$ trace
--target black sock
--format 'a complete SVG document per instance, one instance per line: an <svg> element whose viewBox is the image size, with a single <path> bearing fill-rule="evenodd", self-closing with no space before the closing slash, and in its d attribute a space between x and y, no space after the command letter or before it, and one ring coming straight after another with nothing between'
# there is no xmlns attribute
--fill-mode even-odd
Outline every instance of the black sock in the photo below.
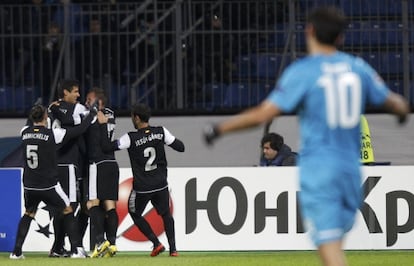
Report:
<svg viewBox="0 0 414 266"><path fill-rule="evenodd" d="M63 214L59 213L61 214L56 214L53 219L54 235L54 242L52 248L53 251L60 252L63 248L64 244L65 232L64 225Z"/></svg>
<svg viewBox="0 0 414 266"><path fill-rule="evenodd" d="M89 216L85 211L81 209L78 214L77 217L79 229L79 233L82 240L84 236L87 228L88 226Z"/></svg>
<svg viewBox="0 0 414 266"><path fill-rule="evenodd" d="M22 255L22 247L28 232L29 228L30 228L30 224L33 218L25 214L21 217L19 224L17 233L16 240L13 252L16 256L18 256Z"/></svg>
<svg viewBox="0 0 414 266"><path fill-rule="evenodd" d="M68 234L71 245L71 250L72 252L76 252L76 248L79 247L83 247L82 242L79 233L78 225L73 213L72 211L71 213L64 215L64 229L67 234Z"/></svg>
<svg viewBox="0 0 414 266"><path fill-rule="evenodd" d="M157 237L154 233L147 221L146 221L144 217L140 216L141 217L133 217L134 222L142 233L152 242L154 247L158 246L160 243Z"/></svg>
<svg viewBox="0 0 414 266"><path fill-rule="evenodd" d="M116 239L117 230L118 224L118 217L117 213L115 209L112 209L106 212L106 220L105 218L106 224L105 229L107 238L111 245L115 245Z"/></svg>
<svg viewBox="0 0 414 266"><path fill-rule="evenodd" d="M90 243L93 244L92 247L96 244L104 241L104 222L105 217L104 216L105 214L103 209L99 206L93 206L90 210L89 208L90 221L92 240L95 239L96 243Z"/></svg>
<svg viewBox="0 0 414 266"><path fill-rule="evenodd" d="M171 252L176 251L175 236L174 220L171 214L169 213L166 215L162 216L163 221L166 234L169 243L170 251Z"/></svg>

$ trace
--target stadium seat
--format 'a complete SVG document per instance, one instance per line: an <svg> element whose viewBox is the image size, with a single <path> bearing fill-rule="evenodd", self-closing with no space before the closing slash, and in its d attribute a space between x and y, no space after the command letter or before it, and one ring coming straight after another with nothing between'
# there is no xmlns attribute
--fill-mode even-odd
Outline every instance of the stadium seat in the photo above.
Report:
<svg viewBox="0 0 414 266"><path fill-rule="evenodd" d="M275 54L256 54L258 55L254 55L256 68L255 66L256 72L254 76L254 77L263 78L269 78L274 79L278 73L282 57L281 55Z"/></svg>
<svg viewBox="0 0 414 266"><path fill-rule="evenodd" d="M247 78L252 76L256 71L256 65L255 63L252 59L251 55L239 55L235 60L235 64L234 62L235 68L233 74L234 77Z"/></svg>
<svg viewBox="0 0 414 266"><path fill-rule="evenodd" d="M382 53L381 56L381 64L380 62L381 73L394 74L402 74L403 70L403 57L401 53L397 52L390 52L386 53Z"/></svg>
<svg viewBox="0 0 414 266"><path fill-rule="evenodd" d="M274 84L267 82L262 82L258 83L239 83L229 84L227 92L225 98L224 106L228 108L242 108L256 105L266 98L269 93L273 88Z"/></svg>
<svg viewBox="0 0 414 266"><path fill-rule="evenodd" d="M0 111L8 111L12 109L12 87L8 86L0 86Z"/></svg>
<svg viewBox="0 0 414 266"><path fill-rule="evenodd" d="M390 80L386 81L386 83L391 90L402 95L404 91L403 82L402 80Z"/></svg>
<svg viewBox="0 0 414 266"><path fill-rule="evenodd" d="M147 105L152 108L154 108L156 104L155 101L154 93L155 89L154 86L156 85L151 86L151 84L140 84L135 88L136 98L136 102L143 103Z"/></svg>
<svg viewBox="0 0 414 266"><path fill-rule="evenodd" d="M385 0L380 1L378 0L358 0L360 1L352 0L354 1L346 0L340 0L340 5L344 11L345 14L349 16L372 16L395 15L401 15L402 9L401 5L401 1Z"/></svg>
<svg viewBox="0 0 414 266"><path fill-rule="evenodd" d="M19 86L14 88L14 93L13 110L15 111L19 111L24 112L28 110L34 105L37 100L39 96L39 92L37 87L29 86Z"/></svg>
<svg viewBox="0 0 414 266"><path fill-rule="evenodd" d="M246 107L249 105L250 97L249 92L249 88L247 84L239 83L233 83L228 86L227 92L225 97L224 106L228 108L241 108Z"/></svg>
<svg viewBox="0 0 414 266"><path fill-rule="evenodd" d="M361 53L360 56L363 59L369 64L377 71L380 73L382 73L383 69L381 67L381 57L379 53L372 52L374 53Z"/></svg>
<svg viewBox="0 0 414 266"><path fill-rule="evenodd" d="M202 89L202 94L197 101L195 108L199 108L201 107L207 110L214 110L218 108L222 108L224 105L225 98L227 90L227 85L222 83L208 83L210 84L205 84Z"/></svg>
<svg viewBox="0 0 414 266"><path fill-rule="evenodd" d="M125 85L113 85L109 94L110 95L110 99L109 104L111 108L118 109L127 109L129 104L128 99L128 95L127 86Z"/></svg>
<svg viewBox="0 0 414 266"><path fill-rule="evenodd" d="M397 45L401 43L402 39L402 23L397 21L357 21L349 23L345 36L344 44L347 46L365 46L388 45Z"/></svg>

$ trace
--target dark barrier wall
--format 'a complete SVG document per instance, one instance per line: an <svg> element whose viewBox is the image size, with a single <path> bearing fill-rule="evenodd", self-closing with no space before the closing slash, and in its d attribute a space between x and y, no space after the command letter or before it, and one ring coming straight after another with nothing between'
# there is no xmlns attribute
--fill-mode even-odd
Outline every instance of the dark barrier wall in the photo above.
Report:
<svg viewBox="0 0 414 266"><path fill-rule="evenodd" d="M219 140L213 148L206 147L202 141L201 134L203 128L206 124L228 118L227 116L182 116L178 117L153 117L149 122L154 125L163 125L186 144L186 149L185 153L177 153L166 147L169 166L176 167L181 166L185 167L218 166L230 167L237 166L251 166L259 164L260 142L264 129L259 128L232 135L226 136ZM400 127L392 115L377 115L371 114L366 116L369 124L373 148L376 161L390 161L392 165L414 165L414 115L411 116L407 125ZM296 116L283 116L272 123L270 130L281 134L285 138L285 142L295 150L300 146L299 139L299 128ZM26 119L0 119L0 137L18 135L21 128L25 123ZM115 131L115 137L119 137L126 132L134 130L130 118L117 118L117 125ZM116 156L121 167L129 167L129 159L126 151L117 151Z"/></svg>

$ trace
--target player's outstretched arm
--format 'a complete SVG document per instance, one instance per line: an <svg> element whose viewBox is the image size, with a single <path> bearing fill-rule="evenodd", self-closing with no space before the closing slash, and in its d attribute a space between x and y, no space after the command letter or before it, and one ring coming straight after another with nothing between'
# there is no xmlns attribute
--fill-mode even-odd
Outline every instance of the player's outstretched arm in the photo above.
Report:
<svg viewBox="0 0 414 266"><path fill-rule="evenodd" d="M410 111L408 103L405 98L398 94L393 92L390 92L385 102L385 106L387 110L398 116L398 121L401 125L407 122L407 117Z"/></svg>
<svg viewBox="0 0 414 266"><path fill-rule="evenodd" d="M53 130L55 137L56 144L60 144L62 145L69 141L70 140L83 134L87 129L90 125L96 114L96 112L90 112L80 124L76 126L65 129L61 128L54 128Z"/></svg>
<svg viewBox="0 0 414 266"><path fill-rule="evenodd" d="M175 150L179 152L183 152L185 151L185 147L184 143L180 140L176 138L175 139L169 146Z"/></svg>
<svg viewBox="0 0 414 266"><path fill-rule="evenodd" d="M205 139L206 144L211 145L219 136L233 132L239 131L245 129L255 127L269 121L275 117L280 115L281 111L279 108L269 101L265 100L259 105L255 107L249 109L229 119L217 124L206 127L203 133L204 141Z"/></svg>

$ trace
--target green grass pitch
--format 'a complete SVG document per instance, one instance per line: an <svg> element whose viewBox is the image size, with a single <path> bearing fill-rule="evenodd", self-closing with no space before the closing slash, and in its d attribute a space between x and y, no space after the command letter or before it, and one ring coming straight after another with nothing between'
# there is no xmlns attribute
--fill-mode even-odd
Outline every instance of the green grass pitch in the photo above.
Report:
<svg viewBox="0 0 414 266"><path fill-rule="evenodd" d="M11 260L8 258L9 254L4 252L0 253L0 266L9 266L27 265L31 266L38 265L44 266L48 265L69 266L82 265L89 266L130 266L144 265L147 266L162 266L166 265L171 266L214 266L218 265L229 266L259 265L261 266L274 265L293 266L304 265L309 266L321 264L315 251L286 251L262 252L251 251L247 252L180 252L180 256L175 258L168 256L168 252L163 253L158 256L153 258L149 256L149 252L119 252L114 258L93 258L81 259L59 258L48 258L46 252L25 252L25 260ZM391 266L395 265L402 266L414 265L414 250L406 250L404 251L347 251L346 254L349 266Z"/></svg>

